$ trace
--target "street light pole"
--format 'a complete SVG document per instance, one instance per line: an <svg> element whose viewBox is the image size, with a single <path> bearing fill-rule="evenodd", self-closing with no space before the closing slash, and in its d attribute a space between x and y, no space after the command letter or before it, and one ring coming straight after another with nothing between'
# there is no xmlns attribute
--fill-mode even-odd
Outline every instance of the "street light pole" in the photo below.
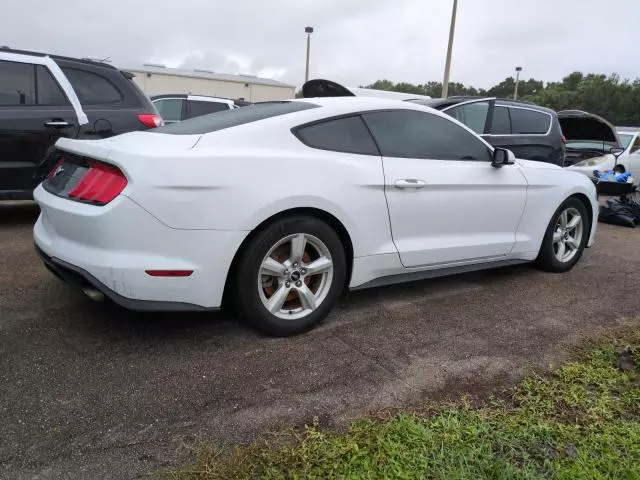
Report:
<svg viewBox="0 0 640 480"><path fill-rule="evenodd" d="M522 71L522 67L518 66L515 68L516 72L516 76L514 94L514 100L517 100L518 96L518 92L519 78L520 72Z"/></svg>
<svg viewBox="0 0 640 480"><path fill-rule="evenodd" d="M457 10L457 0L453 0L453 8L452 12L450 28L448 45L446 59L444 76L442 90L442 97L446 98L448 94L448 89L450 69L453 42L454 36L456 16Z"/></svg>
<svg viewBox="0 0 640 480"><path fill-rule="evenodd" d="M305 83L309 80L309 76L310 54L310 37L314 30L313 27L308 26L304 28L307 35L306 58L305 82Z"/></svg>

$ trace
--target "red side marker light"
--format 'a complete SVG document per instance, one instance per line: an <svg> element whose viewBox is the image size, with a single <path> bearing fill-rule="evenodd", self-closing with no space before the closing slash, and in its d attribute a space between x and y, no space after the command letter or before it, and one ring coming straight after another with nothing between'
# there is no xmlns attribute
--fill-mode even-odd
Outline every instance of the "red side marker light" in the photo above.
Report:
<svg viewBox="0 0 640 480"><path fill-rule="evenodd" d="M147 275L155 277L187 277L192 275L193 270L144 270Z"/></svg>

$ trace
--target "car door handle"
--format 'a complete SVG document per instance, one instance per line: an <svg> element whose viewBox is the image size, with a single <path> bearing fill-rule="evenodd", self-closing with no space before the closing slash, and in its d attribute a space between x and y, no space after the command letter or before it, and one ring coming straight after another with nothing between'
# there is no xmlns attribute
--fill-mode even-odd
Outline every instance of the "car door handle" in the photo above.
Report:
<svg viewBox="0 0 640 480"><path fill-rule="evenodd" d="M424 188L427 184L425 181L417 179L403 179L395 181L395 187L399 189L419 189Z"/></svg>
<svg viewBox="0 0 640 480"><path fill-rule="evenodd" d="M51 121L45 122L45 126L49 127L60 128L67 127L71 126L71 123L61 120L53 120Z"/></svg>

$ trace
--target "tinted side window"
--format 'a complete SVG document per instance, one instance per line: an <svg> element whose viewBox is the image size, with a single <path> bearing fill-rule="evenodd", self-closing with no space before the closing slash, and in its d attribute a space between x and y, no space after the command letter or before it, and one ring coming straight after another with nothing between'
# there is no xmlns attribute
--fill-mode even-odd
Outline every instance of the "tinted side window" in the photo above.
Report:
<svg viewBox="0 0 640 480"><path fill-rule="evenodd" d="M187 118L191 118L231 109L228 104L221 102L212 102L202 101L188 100L188 113Z"/></svg>
<svg viewBox="0 0 640 480"><path fill-rule="evenodd" d="M123 98L119 90L107 79L95 74L86 71L69 68L62 68L63 71L69 80L82 104L87 105L104 104L117 102L122 100Z"/></svg>
<svg viewBox="0 0 640 480"><path fill-rule="evenodd" d="M490 133L494 135L504 135L512 133L511 125L511 121L508 108L499 106L495 106L494 110L492 122L491 129Z"/></svg>
<svg viewBox="0 0 640 480"><path fill-rule="evenodd" d="M34 105L36 100L35 95L35 74L34 65L25 63L5 61L0 61L0 105L6 106L13 105Z"/></svg>
<svg viewBox="0 0 640 480"><path fill-rule="evenodd" d="M163 118L167 122L178 122L182 120L182 114L184 106L185 100L183 99L170 98L168 99L161 99L153 101L154 104L159 113Z"/></svg>
<svg viewBox="0 0 640 480"><path fill-rule="evenodd" d="M489 108L489 102L476 102L467 104L451 107L443 111L467 126L477 133L482 134L484 133L487 116Z"/></svg>
<svg viewBox="0 0 640 480"><path fill-rule="evenodd" d="M384 156L446 160L472 160L491 161L491 155L487 146L478 138L466 130L446 119L432 114L415 111L389 111L368 113L363 116Z"/></svg>
<svg viewBox="0 0 640 480"><path fill-rule="evenodd" d="M335 151L368 155L379 155L378 150L368 130L362 120L359 116L348 117L330 120L300 128L295 133L301 141L310 147Z"/></svg>
<svg viewBox="0 0 640 480"><path fill-rule="evenodd" d="M68 104L66 97L62 90L48 69L41 65L36 66L37 94L37 101L38 105L60 106Z"/></svg>
<svg viewBox="0 0 640 480"><path fill-rule="evenodd" d="M512 129L512 133L517 134L545 134L548 132L551 122L551 116L545 113L526 109L516 108L510 108L509 109L511 117Z"/></svg>

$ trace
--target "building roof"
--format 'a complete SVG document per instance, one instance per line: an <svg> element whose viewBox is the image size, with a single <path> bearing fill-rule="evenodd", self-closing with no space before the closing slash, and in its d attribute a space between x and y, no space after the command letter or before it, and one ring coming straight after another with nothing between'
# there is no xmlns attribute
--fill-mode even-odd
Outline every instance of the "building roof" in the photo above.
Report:
<svg viewBox="0 0 640 480"><path fill-rule="evenodd" d="M196 69L169 68L162 65L152 64L141 64L143 65L122 67L119 69L127 71L140 72L155 74L171 75L206 79L233 82L242 83L249 83L261 85L292 88L296 86L270 79L250 75L238 74L237 75L231 74L219 73L208 70Z"/></svg>

